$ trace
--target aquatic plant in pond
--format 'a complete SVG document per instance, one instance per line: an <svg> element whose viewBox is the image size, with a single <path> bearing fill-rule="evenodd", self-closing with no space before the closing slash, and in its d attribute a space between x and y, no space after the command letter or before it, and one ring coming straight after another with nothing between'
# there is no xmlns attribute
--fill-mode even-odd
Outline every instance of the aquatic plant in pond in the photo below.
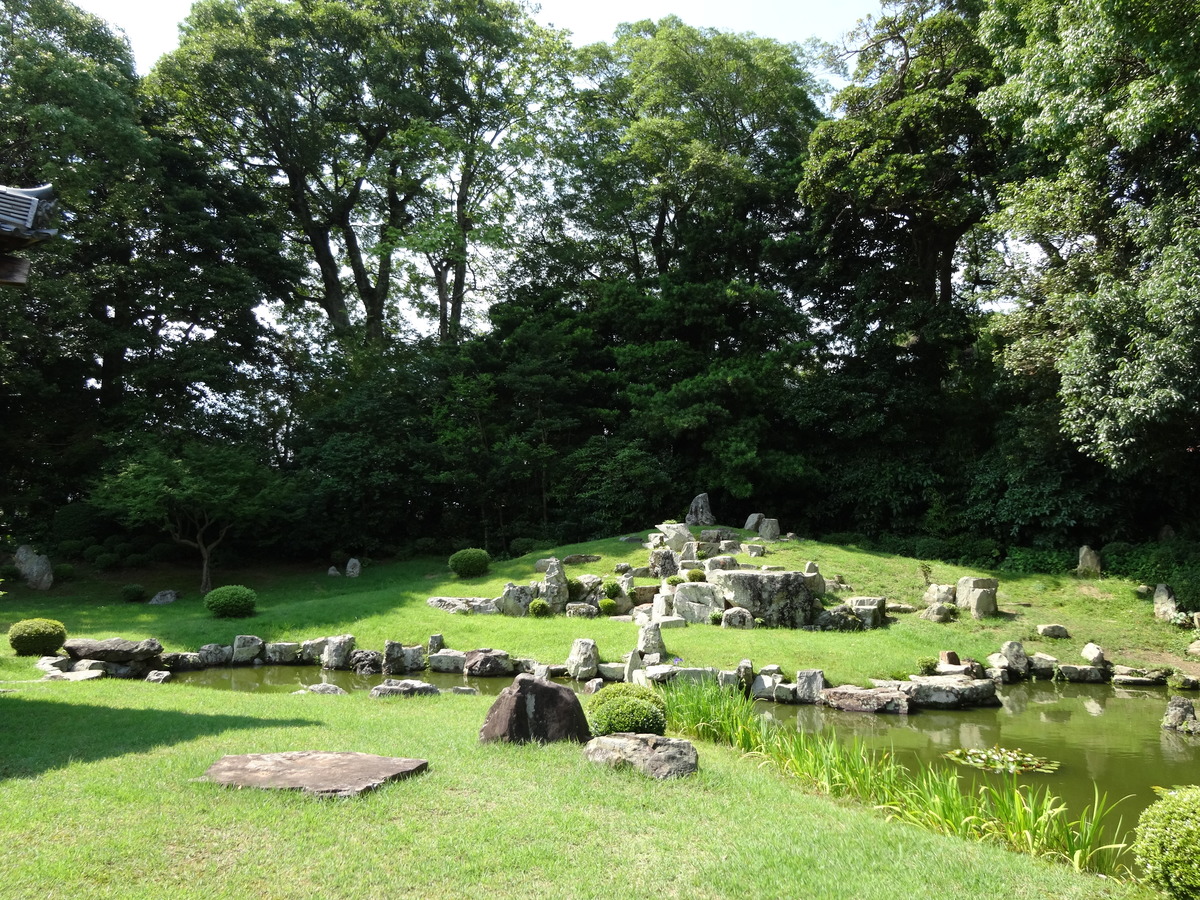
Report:
<svg viewBox="0 0 1200 900"><path fill-rule="evenodd" d="M1001 845L1032 856L1055 859L1081 871L1115 874L1127 871L1118 858L1124 844L1104 843L1114 806L1096 789L1093 801L1076 820L1069 818L1066 805L1049 791L1019 784L1013 776L1001 785L984 784L974 791L965 789L958 774L934 766L914 774L890 753L870 750L858 738L845 743L828 734L811 734L791 730L758 716L751 701L710 681L668 684L666 691L669 730L689 736L731 745L797 779L811 790L837 797L853 799L881 810L891 819L908 822L933 831Z"/></svg>
<svg viewBox="0 0 1200 900"><path fill-rule="evenodd" d="M1030 754L1018 748L1005 748L994 745L991 749L959 748L943 754L944 757L956 763L988 771L1014 774L1032 772L1052 773L1060 767L1059 762Z"/></svg>

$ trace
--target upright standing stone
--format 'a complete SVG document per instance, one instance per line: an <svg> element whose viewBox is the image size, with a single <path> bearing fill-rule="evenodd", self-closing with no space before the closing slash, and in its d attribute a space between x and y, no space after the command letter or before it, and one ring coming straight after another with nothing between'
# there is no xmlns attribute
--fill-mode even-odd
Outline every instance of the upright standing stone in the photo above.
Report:
<svg viewBox="0 0 1200 900"><path fill-rule="evenodd" d="M1102 563L1100 554L1089 546L1085 545L1080 548L1078 558L1078 563L1076 571L1078 575L1089 577L1096 577L1100 575L1102 570Z"/></svg>
<svg viewBox="0 0 1200 900"><path fill-rule="evenodd" d="M716 524L716 519L711 509L708 493L701 493L695 497L691 503L685 520L688 525L710 526Z"/></svg>
<svg viewBox="0 0 1200 900"><path fill-rule="evenodd" d="M49 590L53 583L53 568L48 556L38 554L30 545L21 545L14 555L14 562L20 575L25 581L28 587L35 590Z"/></svg>
<svg viewBox="0 0 1200 900"><path fill-rule="evenodd" d="M643 655L650 654L666 655L667 650L661 634L660 626L656 623L640 626L637 648Z"/></svg>
<svg viewBox="0 0 1200 900"><path fill-rule="evenodd" d="M657 526L658 530L664 535L666 545L676 553L681 553L687 543L692 542L694 538L686 525L675 523L664 523Z"/></svg>
<svg viewBox="0 0 1200 900"><path fill-rule="evenodd" d="M566 575L561 563L557 558L551 558L547 567L543 582L539 585L539 595L548 605L553 613L560 614L564 612L569 598L569 593Z"/></svg>
<svg viewBox="0 0 1200 900"><path fill-rule="evenodd" d="M1179 611L1173 590L1167 584L1158 584L1153 596L1154 616L1160 620L1170 622Z"/></svg>
<svg viewBox="0 0 1200 900"><path fill-rule="evenodd" d="M495 741L518 743L535 741L541 743L563 741L586 742L591 735L585 714L575 693L568 687L526 674L520 674L500 694L488 712L478 738L483 743Z"/></svg>
<svg viewBox="0 0 1200 900"><path fill-rule="evenodd" d="M1020 678L1027 678L1030 671L1030 662L1021 642L1015 641L1009 641L1002 644L1000 652L1007 661L1009 670Z"/></svg>
<svg viewBox="0 0 1200 900"><path fill-rule="evenodd" d="M585 681L595 677L598 671L599 657L597 645L594 640L584 638L575 640L566 663L568 675L576 680Z"/></svg>
<svg viewBox="0 0 1200 900"><path fill-rule="evenodd" d="M777 540L780 536L780 527L777 519L769 518L764 518L760 523L758 529L758 533L761 539L769 541Z"/></svg>
<svg viewBox="0 0 1200 900"><path fill-rule="evenodd" d="M753 531L757 532L761 523L765 517L763 513L751 513L747 519L744 526L744 530Z"/></svg>
<svg viewBox="0 0 1200 900"><path fill-rule="evenodd" d="M354 578L359 576L361 573L361 562L356 558L350 558L346 565L346 577Z"/></svg>
<svg viewBox="0 0 1200 900"><path fill-rule="evenodd" d="M670 547L661 547L651 551L649 567L652 577L665 578L678 574L679 569L675 554Z"/></svg>
<svg viewBox="0 0 1200 900"><path fill-rule="evenodd" d="M326 669L345 669L349 667L349 658L354 649L355 640L353 635L345 634L327 638L325 647L321 656L321 666Z"/></svg>

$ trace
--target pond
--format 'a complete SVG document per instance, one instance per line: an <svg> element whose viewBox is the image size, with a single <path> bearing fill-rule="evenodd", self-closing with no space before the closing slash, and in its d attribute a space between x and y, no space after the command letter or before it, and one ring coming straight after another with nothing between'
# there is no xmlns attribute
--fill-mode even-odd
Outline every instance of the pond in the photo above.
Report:
<svg viewBox="0 0 1200 900"><path fill-rule="evenodd" d="M996 746L1020 750L1061 763L1053 773L1028 773L1018 778L1033 787L1046 786L1066 803L1071 819L1093 802L1093 783L1113 802L1128 795L1113 814L1123 819L1123 831L1131 830L1142 810L1157 798L1153 788L1200 782L1200 739L1160 729L1161 720L1171 693L1167 688L1133 688L1039 681L1003 686L1000 692L1002 707L959 711L923 710L906 717L849 713L816 706L789 707L759 703L762 714L793 725L806 732L832 732L841 738L857 737L873 750L891 750L910 770L936 763L960 772L967 783L974 777L1002 778L948 762L942 755L957 748L986 749Z"/></svg>
<svg viewBox="0 0 1200 900"><path fill-rule="evenodd" d="M1046 786L1066 803L1072 819L1093 802L1093 783L1113 801L1130 796L1116 808L1128 831L1142 810L1157 798L1153 788L1200 782L1200 739L1162 730L1160 724L1170 693L1167 688L1132 688L1041 681L1007 685L1000 692L1002 707L959 711L920 711L906 717L845 712L817 706L758 703L761 714L808 732L831 732L841 738L858 737L872 749L892 752L910 769L935 764L958 770L967 782L976 777L993 777L942 759L944 753L958 748L987 749L996 746L1020 750L1061 763L1057 771L1048 774L1032 773L1018 777L1032 786ZM173 682L224 689L287 693L316 682L333 683L348 691L368 691L384 678L306 666L261 666L216 669L175 674ZM512 682L507 678L465 678L461 675L427 672L410 675L444 689L466 684L492 697ZM582 683L561 680L579 691Z"/></svg>

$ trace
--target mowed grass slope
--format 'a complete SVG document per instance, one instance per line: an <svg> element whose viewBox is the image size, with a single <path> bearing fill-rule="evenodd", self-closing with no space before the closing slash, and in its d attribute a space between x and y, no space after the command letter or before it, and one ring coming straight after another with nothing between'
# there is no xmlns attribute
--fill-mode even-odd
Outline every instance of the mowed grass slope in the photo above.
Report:
<svg viewBox="0 0 1200 900"><path fill-rule="evenodd" d="M187 588L198 579L194 568L161 568L82 578L40 593L7 583L8 596L0 598L0 626L35 615L63 620L71 636L157 638L170 650L194 650L207 643L230 643L236 634L250 633L272 641L297 640L351 632L361 647L382 649L385 639L421 644L432 633L443 633L449 647L466 650L489 646L544 662L564 662L575 637L595 638L603 659L617 661L636 644L637 629L632 623L560 618L544 620L452 615L429 607L425 600L432 595L497 597L507 582L526 584L541 577L533 570L537 557L583 552L602 556L601 562L567 568L569 574L611 575L617 562L644 565L649 554L639 545L612 539L565 547L495 564L483 578L458 580L442 558L368 565L358 579L328 577L322 565L218 571L216 583L245 583L260 592L258 614L243 620L213 620L204 609L198 592ZM757 666L774 663L791 668L823 668L831 681L865 683L870 677L901 677L915 671L917 659L948 649L982 660L1005 640L1023 640L1029 653L1039 650L1075 663L1085 642L1097 641L1112 661L1134 665L1169 665L1199 671L1183 652L1195 634L1154 621L1151 603L1134 595L1135 584L1119 579L1080 579L1066 575L1029 576L1000 573L1000 617L939 625L901 614L888 629L855 634L825 633L771 629L736 632L705 625L665 631L669 652L689 665L731 668L747 657ZM828 579L840 574L852 587L852 594L879 596L919 606L925 586L919 560L807 541L778 542L761 562L793 569L815 560ZM119 588L130 581L150 589L183 588L185 598L174 604L156 607L122 602ZM29 671L27 664L12 658L6 645L0 652L0 678L18 678ZM933 562L932 580L949 583L966 574L991 574ZM1058 641L1039 638L1035 625L1052 622L1068 626L1073 638Z"/></svg>
<svg viewBox="0 0 1200 900"><path fill-rule="evenodd" d="M347 696L236 694L180 685L103 681L22 685L16 693L0 695L0 809L0 898L96 898L381 898L395 896L469 896L479 892L553 898L902 897L1145 898L1142 890L1000 850L886 822L878 813L803 794L796 782L725 749L700 744L701 773L684 781L660 782L587 764L578 745L479 745L477 736L489 699L459 695L378 702L362 694ZM222 754L300 750L346 750L429 759L428 773L352 800L322 800L295 793L227 789L194 780Z"/></svg>

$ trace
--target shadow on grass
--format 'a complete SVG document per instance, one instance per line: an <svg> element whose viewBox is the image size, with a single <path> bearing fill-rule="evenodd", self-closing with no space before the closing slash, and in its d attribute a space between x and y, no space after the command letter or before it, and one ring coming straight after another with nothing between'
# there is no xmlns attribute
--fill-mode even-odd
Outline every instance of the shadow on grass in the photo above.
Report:
<svg viewBox="0 0 1200 900"><path fill-rule="evenodd" d="M17 695L0 695L0 718L4 723L4 747L0 759L0 779L31 776L75 762L90 762L106 758L149 751L153 748L236 730L270 727L306 727L321 724L307 719L283 719L191 713L157 709L137 709L25 699Z"/></svg>

